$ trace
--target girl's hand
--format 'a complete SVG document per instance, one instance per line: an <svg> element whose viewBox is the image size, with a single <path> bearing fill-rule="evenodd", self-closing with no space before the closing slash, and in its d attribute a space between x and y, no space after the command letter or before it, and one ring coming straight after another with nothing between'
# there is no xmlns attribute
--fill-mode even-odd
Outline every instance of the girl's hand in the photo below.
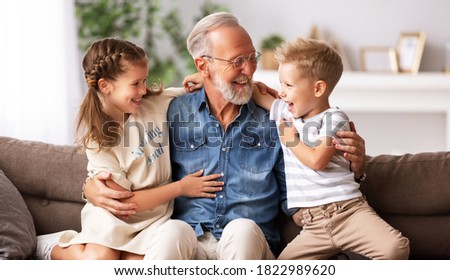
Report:
<svg viewBox="0 0 450 280"><path fill-rule="evenodd" d="M203 169L196 172L188 175L181 179L182 187L182 192L183 196L196 197L215 198L216 196L215 192L222 191L222 187L225 183L221 181L214 181L222 176L219 174L214 174L205 176L201 176L203 173Z"/></svg>
<svg viewBox="0 0 450 280"><path fill-rule="evenodd" d="M185 88L186 92L193 92L196 90L200 89L204 85L204 81L203 76L199 73L194 73L196 74L189 75L184 78L183 83L183 87Z"/></svg>

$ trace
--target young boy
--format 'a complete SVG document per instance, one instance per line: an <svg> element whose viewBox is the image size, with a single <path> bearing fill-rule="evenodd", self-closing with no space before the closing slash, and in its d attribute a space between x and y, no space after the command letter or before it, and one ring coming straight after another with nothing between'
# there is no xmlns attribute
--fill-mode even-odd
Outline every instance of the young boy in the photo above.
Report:
<svg viewBox="0 0 450 280"><path fill-rule="evenodd" d="M337 107L330 107L329 97L344 71L340 55L325 42L300 38L294 41L282 44L276 51L276 59L279 63L279 76L281 85L280 100L267 95L255 94L254 99L261 106L271 110L271 119L276 121L284 154L287 189L286 193L287 203L286 213L293 213L294 222L303 228L299 235L287 245L280 255L278 259L327 259L344 250L357 253L372 259L407 259L409 254L409 240L379 217L369 205L359 189L359 183L355 181L353 173L349 169L349 162L331 144L338 130L349 130L349 120L347 115Z"/></svg>

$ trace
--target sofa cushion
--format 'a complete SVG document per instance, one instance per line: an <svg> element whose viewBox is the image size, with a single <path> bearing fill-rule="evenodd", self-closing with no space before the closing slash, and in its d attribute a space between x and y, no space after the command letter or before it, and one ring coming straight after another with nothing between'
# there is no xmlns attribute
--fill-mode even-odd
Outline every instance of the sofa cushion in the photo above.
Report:
<svg viewBox="0 0 450 280"><path fill-rule="evenodd" d="M80 230L80 213L84 203L81 197L81 188L87 174L87 158L84 152L74 145L57 145L35 141L23 140L7 137L0 137L0 167L20 192L33 217L37 235L69 229Z"/></svg>
<svg viewBox="0 0 450 280"><path fill-rule="evenodd" d="M32 217L22 197L17 189L6 176L2 170L0 170L0 201L3 203L0 203L0 259L26 259L32 254L36 245L36 233Z"/></svg>

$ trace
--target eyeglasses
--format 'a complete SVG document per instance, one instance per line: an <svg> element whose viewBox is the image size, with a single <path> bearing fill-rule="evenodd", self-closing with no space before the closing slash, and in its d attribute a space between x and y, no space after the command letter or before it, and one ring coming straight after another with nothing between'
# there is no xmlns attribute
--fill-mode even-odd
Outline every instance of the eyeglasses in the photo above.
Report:
<svg viewBox="0 0 450 280"><path fill-rule="evenodd" d="M256 65L258 61L259 61L261 57L261 53L259 52L253 52L247 56L241 55L233 59L229 60L210 56L208 55L204 55L200 57L204 58L215 59L217 60L224 61L230 64L236 69L241 69L243 66L246 60L248 60L252 65Z"/></svg>

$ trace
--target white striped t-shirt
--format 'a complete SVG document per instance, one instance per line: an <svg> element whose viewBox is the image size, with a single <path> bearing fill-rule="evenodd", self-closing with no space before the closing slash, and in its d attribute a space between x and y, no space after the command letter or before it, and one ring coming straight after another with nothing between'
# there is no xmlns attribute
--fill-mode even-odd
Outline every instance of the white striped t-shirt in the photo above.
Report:
<svg viewBox="0 0 450 280"><path fill-rule="evenodd" d="M349 168L349 161L343 157L342 152L337 151L325 169L320 171L316 171L305 165L299 160L291 150L284 145L282 145L284 156L287 191L287 196L288 208L305 207L311 207L325 204L333 202L346 200L362 196L359 190L359 184L355 182L353 173ZM271 120L275 120L278 128L281 119L288 121L293 119L293 123L299 133L300 138L307 146L314 146L318 139L326 136L335 138L336 132L340 130L349 130L349 118L343 111L336 107L327 110L309 119L293 118L291 113L288 110L288 106L284 101L277 99L272 106L270 116Z"/></svg>

